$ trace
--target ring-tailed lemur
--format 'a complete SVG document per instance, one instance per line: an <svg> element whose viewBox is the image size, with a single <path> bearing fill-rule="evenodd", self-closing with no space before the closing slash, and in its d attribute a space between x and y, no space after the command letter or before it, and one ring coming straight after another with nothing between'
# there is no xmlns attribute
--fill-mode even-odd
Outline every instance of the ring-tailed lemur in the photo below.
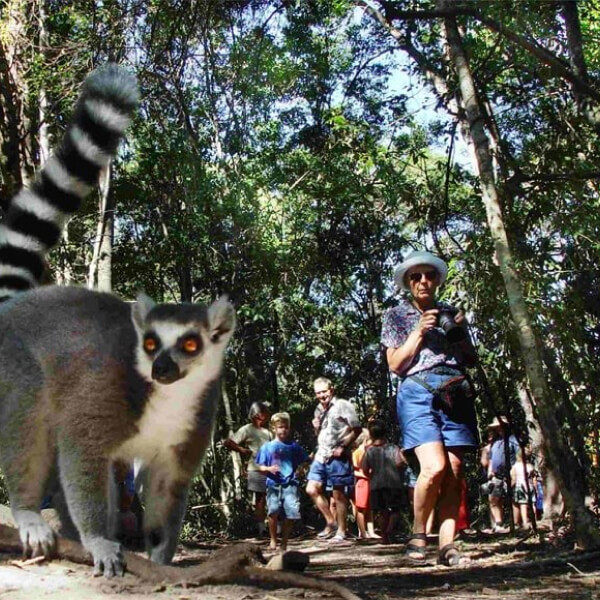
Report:
<svg viewBox="0 0 600 600"><path fill-rule="evenodd" d="M224 353L235 324L234 310L224 297L209 306L155 304L144 295L131 305L112 295L79 288L37 287L44 268L44 255L59 239L65 221L97 181L100 170L108 164L139 100L135 78L114 64L94 72L85 80L72 122L62 142L30 190L23 190L14 198L0 230L0 340L0 463L6 478L12 510L26 551L51 555L55 536L40 515L39 507L50 486L59 481L69 511L61 516L72 520L84 545L93 555L95 570L109 576L123 573L124 563L120 545L114 539L117 491L112 474L112 464L142 460L144 475L144 533L150 557L157 562L169 563L175 551L191 480L210 440L219 394L219 379Z"/></svg>

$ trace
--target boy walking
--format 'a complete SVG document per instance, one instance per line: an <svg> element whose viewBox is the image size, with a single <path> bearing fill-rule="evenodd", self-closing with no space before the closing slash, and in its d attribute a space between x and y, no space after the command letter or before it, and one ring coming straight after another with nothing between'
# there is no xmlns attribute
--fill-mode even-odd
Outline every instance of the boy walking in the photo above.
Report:
<svg viewBox="0 0 600 600"><path fill-rule="evenodd" d="M275 550L277 546L277 529L278 517L283 509L284 518L281 530L281 551L286 551L289 537L295 521L300 519L300 503L298 481L296 474L298 467L304 462L308 460L308 456L302 447L294 441L290 440L290 417L288 413L283 412L274 414L270 421L275 435L275 439L263 445L257 454L256 461L260 471L267 474L267 491L266 498L271 550Z"/></svg>
<svg viewBox="0 0 600 600"><path fill-rule="evenodd" d="M386 425L384 421L377 419L370 422L368 427L371 440L371 444L366 450L360 466L370 481L370 507L372 512L381 514L382 542L388 544L390 535L393 530L403 503L404 478L403 473L407 463L399 446L386 442Z"/></svg>

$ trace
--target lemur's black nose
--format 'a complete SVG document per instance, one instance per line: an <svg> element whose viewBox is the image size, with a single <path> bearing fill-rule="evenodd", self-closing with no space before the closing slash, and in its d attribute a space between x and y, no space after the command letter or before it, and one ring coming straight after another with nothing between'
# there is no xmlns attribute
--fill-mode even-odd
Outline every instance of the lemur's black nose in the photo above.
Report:
<svg viewBox="0 0 600 600"><path fill-rule="evenodd" d="M152 378L160 383L169 384L174 382L181 378L181 373L179 367L172 359L168 352L161 352L152 364Z"/></svg>

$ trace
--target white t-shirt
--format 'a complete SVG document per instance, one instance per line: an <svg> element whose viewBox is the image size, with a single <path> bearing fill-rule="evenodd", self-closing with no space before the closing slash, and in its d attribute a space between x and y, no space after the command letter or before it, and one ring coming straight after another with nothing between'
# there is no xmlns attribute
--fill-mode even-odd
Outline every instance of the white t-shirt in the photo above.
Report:
<svg viewBox="0 0 600 600"><path fill-rule="evenodd" d="M259 471L258 465L256 464L255 459L259 449L265 443L271 441L271 434L269 430L265 428L257 428L251 423L250 423L243 426L235 432L231 439L237 444L246 447L252 451L247 468L248 471Z"/></svg>
<svg viewBox="0 0 600 600"><path fill-rule="evenodd" d="M332 455L334 449L338 446L351 430L357 427L361 427L353 405L349 401L334 397L331 401L329 407L325 410L321 420L321 426L318 438L318 446L315 458L318 462L326 463Z"/></svg>

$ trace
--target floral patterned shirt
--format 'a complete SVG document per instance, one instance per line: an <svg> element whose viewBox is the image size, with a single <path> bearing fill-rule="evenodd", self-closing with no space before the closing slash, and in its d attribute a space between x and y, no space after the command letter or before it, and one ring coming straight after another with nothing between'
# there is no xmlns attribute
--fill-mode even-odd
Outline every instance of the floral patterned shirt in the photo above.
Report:
<svg viewBox="0 0 600 600"><path fill-rule="evenodd" d="M411 375L440 366L446 366L457 367L461 364L459 358L453 354L442 328L436 327L425 333L422 345L409 367L401 376ZM402 346L410 334L416 327L420 318L421 314L409 301L402 299L397 306L389 309L384 313L382 326L381 343L387 348L398 348ZM435 307L440 308L452 309L453 307L447 303L439 302Z"/></svg>

